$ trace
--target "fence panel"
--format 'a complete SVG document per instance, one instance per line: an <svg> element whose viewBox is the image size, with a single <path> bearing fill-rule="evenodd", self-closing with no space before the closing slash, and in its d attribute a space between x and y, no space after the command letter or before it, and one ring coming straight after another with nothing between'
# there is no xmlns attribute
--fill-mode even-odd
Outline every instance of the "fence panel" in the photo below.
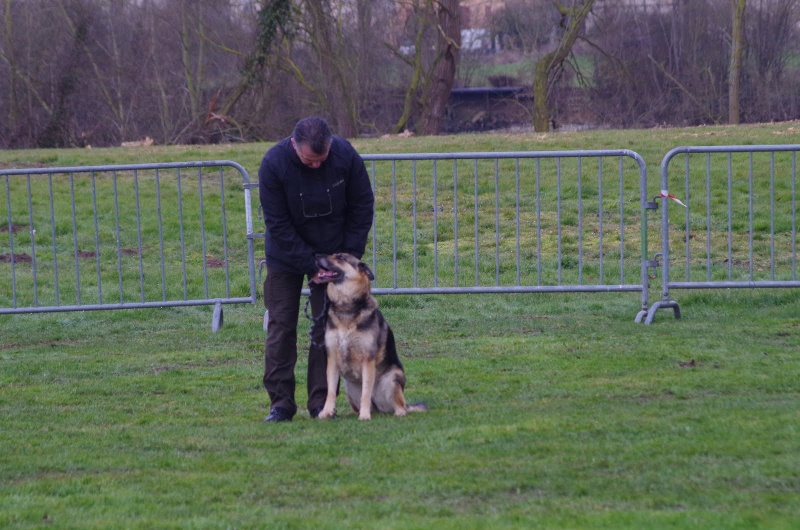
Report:
<svg viewBox="0 0 800 530"><path fill-rule="evenodd" d="M643 312L647 307L647 274L641 257L646 256L646 167L639 154L626 150L554 152L462 153L363 155L376 195L375 221L365 259L376 273L375 294L422 294L516 292L641 292Z"/></svg>
<svg viewBox="0 0 800 530"><path fill-rule="evenodd" d="M249 177L244 169L233 161L201 162L0 170L0 314L201 305L215 305L213 330L222 324L222 304L252 302L256 299ZM238 214L228 215L229 208Z"/></svg>
<svg viewBox="0 0 800 530"><path fill-rule="evenodd" d="M658 308L672 308L678 318L680 314L679 304L670 298L671 289L726 288L762 288L799 287L797 241L797 155L800 145L762 145L755 146L678 147L667 153L661 163L661 180L662 196L673 194L686 206L672 204L670 200L663 201L661 238L662 276L662 300L653 304L645 323L651 323Z"/></svg>

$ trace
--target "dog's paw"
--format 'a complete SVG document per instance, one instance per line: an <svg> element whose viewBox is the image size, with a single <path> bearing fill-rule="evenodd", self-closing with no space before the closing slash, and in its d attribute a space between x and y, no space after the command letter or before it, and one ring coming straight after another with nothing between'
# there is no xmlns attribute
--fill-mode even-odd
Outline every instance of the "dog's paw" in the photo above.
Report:
<svg viewBox="0 0 800 530"><path fill-rule="evenodd" d="M407 410L404 408L397 408L394 413L395 416L399 417L403 417L407 414Z"/></svg>
<svg viewBox="0 0 800 530"><path fill-rule="evenodd" d="M367 421L371 420L371 415L368 411L367 413L360 413L359 416L359 420L362 421Z"/></svg>
<svg viewBox="0 0 800 530"><path fill-rule="evenodd" d="M321 419L332 419L336 417L336 414L335 409L322 408L324 409L319 413L318 418Z"/></svg>

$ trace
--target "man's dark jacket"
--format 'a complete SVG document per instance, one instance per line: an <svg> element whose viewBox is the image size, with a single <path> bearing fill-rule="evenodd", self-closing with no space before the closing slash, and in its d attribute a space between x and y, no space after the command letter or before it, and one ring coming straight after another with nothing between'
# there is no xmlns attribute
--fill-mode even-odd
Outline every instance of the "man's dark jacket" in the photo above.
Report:
<svg viewBox="0 0 800 530"><path fill-rule="evenodd" d="M361 258L365 250L367 237L373 221L374 195L363 160L347 140L334 135L328 157L319 169L311 169L301 162L287 137L266 152L259 170L259 193L267 230L265 238L265 252L268 266L277 270L312 275L316 272L315 255L347 252Z"/></svg>

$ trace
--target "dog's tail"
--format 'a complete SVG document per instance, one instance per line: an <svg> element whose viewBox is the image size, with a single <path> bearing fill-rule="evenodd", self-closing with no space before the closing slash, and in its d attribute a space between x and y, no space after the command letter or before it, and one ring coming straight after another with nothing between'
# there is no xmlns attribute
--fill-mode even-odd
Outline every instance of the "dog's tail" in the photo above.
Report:
<svg viewBox="0 0 800 530"><path fill-rule="evenodd" d="M419 403L412 404L406 406L406 410L409 412L425 412L429 410L427 405L423 402L419 402Z"/></svg>

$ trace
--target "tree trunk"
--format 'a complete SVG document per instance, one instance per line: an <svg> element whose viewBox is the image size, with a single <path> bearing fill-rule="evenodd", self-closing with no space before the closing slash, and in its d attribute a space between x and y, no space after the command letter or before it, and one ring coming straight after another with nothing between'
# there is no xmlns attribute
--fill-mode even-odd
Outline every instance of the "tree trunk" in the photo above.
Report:
<svg viewBox="0 0 800 530"><path fill-rule="evenodd" d="M339 135L350 138L357 136L358 132L357 121L357 90L350 86L355 73L349 61L348 53L343 53L342 36L339 31L340 23L334 15L330 0L305 0L310 16L309 31L313 49L322 75L322 89L318 92L325 97L321 102L324 109L332 118L334 128Z"/></svg>
<svg viewBox="0 0 800 530"><path fill-rule="evenodd" d="M460 37L461 29L459 0L439 0L437 14L438 25L437 54L431 76L422 96L422 105L420 119L419 133L425 135L434 135L439 134L450 92L453 86L458 65L461 41Z"/></svg>
<svg viewBox="0 0 800 530"><path fill-rule="evenodd" d="M548 96L551 84L551 76L560 69L563 63L569 56L575 42L583 29L584 23L590 12L595 0L586 0L582 5L570 8L560 4L556 4L562 16L561 24L564 30L561 40L557 48L539 59L536 65L533 86L534 107L533 118L534 131L545 132L550 130L551 112L548 102Z"/></svg>
<svg viewBox="0 0 800 530"><path fill-rule="evenodd" d="M746 0L731 0L733 9L733 19L731 39L731 51L729 73L728 104L729 124L739 124L740 120L740 89L743 51L744 47L744 16L746 4Z"/></svg>
<svg viewBox="0 0 800 530"><path fill-rule="evenodd" d="M254 84L270 53L272 45L281 28L287 25L291 17L291 0L262 0L257 23L258 34L254 51L246 58L242 68L239 83L222 105L218 113L226 117L241 98Z"/></svg>
<svg viewBox="0 0 800 530"><path fill-rule="evenodd" d="M406 57L400 49L386 41L383 42L391 50L394 55L412 68L411 78L405 90L403 108L401 115L391 130L391 134L397 134L407 129L410 121L416 110L417 95L425 77L422 54L424 37L427 26L426 11L421 8L419 0L414 0L411 5L412 12L416 14L419 21L415 35L413 58Z"/></svg>

